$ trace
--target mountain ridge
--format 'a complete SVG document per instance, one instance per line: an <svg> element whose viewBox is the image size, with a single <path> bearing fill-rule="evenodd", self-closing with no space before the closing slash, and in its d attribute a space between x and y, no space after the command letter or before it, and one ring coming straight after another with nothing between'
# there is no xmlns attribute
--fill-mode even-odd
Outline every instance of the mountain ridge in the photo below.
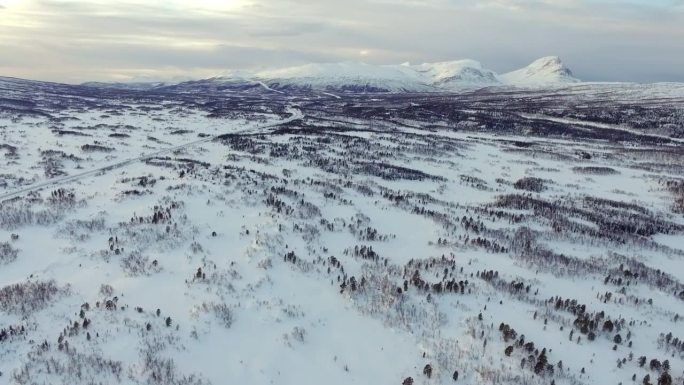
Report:
<svg viewBox="0 0 684 385"><path fill-rule="evenodd" d="M467 59L418 64L378 65L350 61L334 63L313 63L260 71L228 71L211 78L181 81L167 81L156 79L152 82L145 82L138 79L129 83L121 82L110 83L100 82L89 82L82 85L103 88L127 88L143 90L178 86L182 87L189 86L197 82L219 84L263 85L266 89L281 91L309 91L366 92L432 92L465 90L496 86L532 87L545 86L556 86L580 82L557 56L549 56L537 60L524 68L500 75L485 67L477 60Z"/></svg>

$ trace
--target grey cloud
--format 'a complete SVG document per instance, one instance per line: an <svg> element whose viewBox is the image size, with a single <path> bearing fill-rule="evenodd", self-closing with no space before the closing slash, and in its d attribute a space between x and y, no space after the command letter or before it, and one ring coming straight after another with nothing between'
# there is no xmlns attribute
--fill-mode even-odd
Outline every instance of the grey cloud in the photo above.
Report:
<svg viewBox="0 0 684 385"><path fill-rule="evenodd" d="M247 7L211 13L159 5L119 2L103 4L71 1L40 0L34 13L25 15L37 25L30 28L4 28L0 19L0 34L10 36L3 43L23 65L21 74L43 74L53 80L80 81L79 76L94 76L100 81L121 73L149 72L158 69L189 75L239 68L271 68L308 62L361 60L377 64L387 63L434 61L472 58L497 71L504 72L524 65L539 56L560 55L579 77L589 80L683 80L680 68L684 67L684 44L676 36L684 36L684 13L665 7L577 0L462 0L348 0L343 3L335 0L258 0ZM20 66L3 58L0 62L0 71L15 71ZM53 68L47 71L44 63L51 63Z"/></svg>

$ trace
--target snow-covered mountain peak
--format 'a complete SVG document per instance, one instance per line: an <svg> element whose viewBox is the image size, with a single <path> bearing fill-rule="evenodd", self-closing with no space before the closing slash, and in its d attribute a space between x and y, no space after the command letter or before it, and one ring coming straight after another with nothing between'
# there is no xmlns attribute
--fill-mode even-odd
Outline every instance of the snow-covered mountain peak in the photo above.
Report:
<svg viewBox="0 0 684 385"><path fill-rule="evenodd" d="M446 61L431 63L425 63L413 66L416 70L421 71L429 71L433 72L437 75L441 75L445 77L451 73L459 71L465 68L469 68L482 69L483 67L481 63L475 60L469 59L463 59L461 60Z"/></svg>
<svg viewBox="0 0 684 385"><path fill-rule="evenodd" d="M254 72L249 71L245 70L227 70L212 78L216 80L241 80L250 79L255 76Z"/></svg>
<svg viewBox="0 0 684 385"><path fill-rule="evenodd" d="M547 56L538 59L532 62L529 66L530 67L549 67L547 66L556 67L563 66L562 60L557 56Z"/></svg>
<svg viewBox="0 0 684 385"><path fill-rule="evenodd" d="M564 83L576 83L580 81L575 78L571 70L563 64L562 60L556 56L548 56L536 60L526 67L521 69L504 74L499 77L504 83L515 85L544 85Z"/></svg>
<svg viewBox="0 0 684 385"><path fill-rule="evenodd" d="M468 59L418 64L403 63L398 65L376 65L354 62L311 64L260 72L255 75L259 80L271 85L275 88L297 88L351 90L426 91L438 91L509 84L519 86L531 86L550 85L579 82L557 56L549 56L536 60L525 68L503 75L499 75L483 66L479 61Z"/></svg>
<svg viewBox="0 0 684 385"><path fill-rule="evenodd" d="M469 59L449 61L431 63L425 63L411 67L418 73L429 78L432 85L439 87L446 87L451 88L455 86L471 85L476 84L498 84L497 75L492 71L485 68L480 62Z"/></svg>
<svg viewBox="0 0 684 385"><path fill-rule="evenodd" d="M198 82L202 84L214 84L223 83L237 84L241 87L254 84L261 85L270 91L303 90L350 92L428 92L450 91L505 85L533 87L579 82L557 56L548 56L537 60L523 69L500 75L488 69L478 61L469 59L417 64L406 63L387 65L377 65L358 62L316 63L258 71L226 71L214 77ZM135 83L128 86L117 83L113 85L102 84L102 86L129 88L156 88L172 85L184 85L179 82L145 82L140 84ZM90 82L88 85L99 86ZM197 82L187 82L192 85Z"/></svg>

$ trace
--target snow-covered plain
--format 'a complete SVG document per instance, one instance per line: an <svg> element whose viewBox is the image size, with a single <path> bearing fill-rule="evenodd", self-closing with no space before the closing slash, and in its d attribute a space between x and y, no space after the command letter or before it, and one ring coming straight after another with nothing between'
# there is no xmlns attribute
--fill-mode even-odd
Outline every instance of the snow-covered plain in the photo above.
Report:
<svg viewBox="0 0 684 385"><path fill-rule="evenodd" d="M684 149L681 144L683 97L664 86L616 86L602 99L608 86L528 91L477 92L457 94L349 94L273 92L267 88L203 92L118 90L0 79L0 338L0 384L611 384L684 382L684 216Z"/></svg>

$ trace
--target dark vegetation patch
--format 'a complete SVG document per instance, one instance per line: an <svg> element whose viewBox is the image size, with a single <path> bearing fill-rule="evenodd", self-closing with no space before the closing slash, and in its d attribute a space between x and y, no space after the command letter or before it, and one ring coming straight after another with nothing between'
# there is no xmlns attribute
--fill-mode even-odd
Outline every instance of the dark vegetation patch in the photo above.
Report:
<svg viewBox="0 0 684 385"><path fill-rule="evenodd" d="M0 289L0 310L11 314L26 315L41 310L46 307L61 293L66 293L65 289L60 289L54 280L48 281L31 281L8 285Z"/></svg>
<svg viewBox="0 0 684 385"><path fill-rule="evenodd" d="M177 129L179 130L175 130L169 133L172 135L183 135L188 134L193 132L192 130L182 129Z"/></svg>
<svg viewBox="0 0 684 385"><path fill-rule="evenodd" d="M18 253L19 250L13 247L10 243L6 242L0 242L0 265L11 263L17 259Z"/></svg>
<svg viewBox="0 0 684 385"><path fill-rule="evenodd" d="M93 135L77 131L67 130L56 130L52 131L55 133L59 136L72 136L89 137Z"/></svg>
<svg viewBox="0 0 684 385"><path fill-rule="evenodd" d="M133 189L131 190L125 190L121 192L122 195L127 196L140 196L149 194L153 194L151 190L143 190Z"/></svg>
<svg viewBox="0 0 684 385"><path fill-rule="evenodd" d="M5 143L1 143L3 144L0 144L0 151L4 151L5 153L5 157L8 158L17 158L18 156L17 151L17 147Z"/></svg>
<svg viewBox="0 0 684 385"><path fill-rule="evenodd" d="M186 169L193 169L196 167L208 168L212 165L210 163L188 158L174 158L166 156L167 157L153 157L146 160L146 164L175 169L179 168ZM182 177L187 171L184 171ZM146 181L142 183L146 185Z"/></svg>
<svg viewBox="0 0 684 385"><path fill-rule="evenodd" d="M533 177L525 177L516 181L513 185L514 189L524 190L534 192L543 192L546 188L544 180L539 178Z"/></svg>
<svg viewBox="0 0 684 385"><path fill-rule="evenodd" d="M97 144L86 144L81 146L81 150L85 152L103 152L107 153L115 151L114 150L114 148L101 145Z"/></svg>
<svg viewBox="0 0 684 385"><path fill-rule="evenodd" d="M41 160L39 163L44 167L44 175L48 178L52 178L58 176L66 175L64 168L64 161L80 162L83 159L72 154L66 154L65 152L58 150L43 150L41 153Z"/></svg>
<svg viewBox="0 0 684 385"><path fill-rule="evenodd" d="M647 237L658 233L665 234L671 234L684 231L684 225L679 224L646 214L633 212L631 205L626 205L627 210L616 208L614 203L606 208L605 200L584 200L580 202L550 201L525 195L511 194L497 197L494 207L531 211L537 216L548 219L555 231L566 231L589 235L595 238L606 238L621 242L638 237ZM573 217L578 218L594 223L598 229L568 220Z"/></svg>
<svg viewBox="0 0 684 385"><path fill-rule="evenodd" d="M572 167L573 172L580 174L599 175L614 175L620 173L616 170L610 167L592 166L587 166L583 167Z"/></svg>
<svg viewBox="0 0 684 385"><path fill-rule="evenodd" d="M673 198L672 209L675 213L684 213L684 180L671 180L663 182L666 188L669 191Z"/></svg>
<svg viewBox="0 0 684 385"><path fill-rule="evenodd" d="M433 180L443 180L443 178L425 173L421 171L405 167L397 166L379 162L357 162L354 172L380 177L387 180L422 180L426 179Z"/></svg>

